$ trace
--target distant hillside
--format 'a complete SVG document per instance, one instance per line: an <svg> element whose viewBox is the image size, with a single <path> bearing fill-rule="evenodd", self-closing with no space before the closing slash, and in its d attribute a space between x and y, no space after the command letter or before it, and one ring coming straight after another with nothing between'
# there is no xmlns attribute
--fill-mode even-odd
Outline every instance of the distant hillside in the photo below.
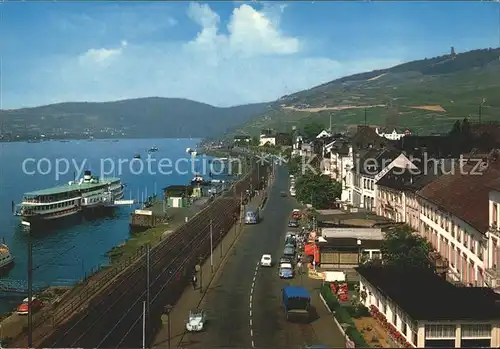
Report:
<svg viewBox="0 0 500 349"><path fill-rule="evenodd" d="M30 108L0 111L0 133L7 137L19 135L37 136L43 134L47 137L57 137L57 135L66 135L66 137L76 137L81 134L85 136L104 137L187 137L202 138L220 135L246 122L252 117L267 111L268 103L246 105L226 108L219 108L206 104L184 99L152 97L100 103L81 102L62 103Z"/></svg>
<svg viewBox="0 0 500 349"><path fill-rule="evenodd" d="M313 118L328 125L331 115L333 126L339 129L364 122L366 109L367 124L401 128L409 128L415 133L444 132L448 131L456 120L469 117L473 120L477 119L481 108L482 121L500 120L500 49L484 49L409 62L390 68L352 75L335 80L310 89L282 97L272 105L269 111L253 119L237 132L256 133L262 128L273 128L286 131L295 125L299 127Z"/></svg>

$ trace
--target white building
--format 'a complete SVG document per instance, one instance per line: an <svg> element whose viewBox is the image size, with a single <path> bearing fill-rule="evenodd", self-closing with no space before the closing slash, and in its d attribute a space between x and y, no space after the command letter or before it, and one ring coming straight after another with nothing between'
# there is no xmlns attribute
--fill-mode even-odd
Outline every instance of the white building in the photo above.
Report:
<svg viewBox="0 0 500 349"><path fill-rule="evenodd" d="M260 137L259 146L263 146L267 144L268 145L276 145L276 138L275 136L265 135L261 135Z"/></svg>
<svg viewBox="0 0 500 349"><path fill-rule="evenodd" d="M370 149L361 157L354 159L354 163L350 173L352 182L346 181L346 187L343 191L342 198L346 197L352 206L375 212L377 201L377 180L387 173L392 167L407 168L411 168L415 167L407 157L399 152L395 151Z"/></svg>
<svg viewBox="0 0 500 349"><path fill-rule="evenodd" d="M375 131L379 136L390 140L399 140L403 137L411 134L410 133L407 129L406 131L402 133L398 133L395 128L393 131L389 133L386 133L376 128Z"/></svg>
<svg viewBox="0 0 500 349"><path fill-rule="evenodd" d="M363 267L355 268L360 276L360 298L362 303L369 308L373 318L388 328L388 333L394 343L391 347L416 347L420 348L437 347L459 348L464 347L498 347L500 343L500 295L489 288L469 288L454 286L430 270L417 270L388 267Z"/></svg>

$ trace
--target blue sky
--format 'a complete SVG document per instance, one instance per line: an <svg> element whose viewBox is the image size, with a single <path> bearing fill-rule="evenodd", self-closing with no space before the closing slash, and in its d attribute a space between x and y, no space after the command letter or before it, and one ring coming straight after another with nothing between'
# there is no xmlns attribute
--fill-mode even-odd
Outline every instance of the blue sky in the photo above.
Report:
<svg viewBox="0 0 500 349"><path fill-rule="evenodd" d="M458 53L473 49L499 46L499 3L485 2L273 2L263 3L234 1L210 3L164 2L66 2L0 2L0 53L2 57L2 108L15 108L67 101L105 101L148 96L181 97L221 106L274 100L285 94L308 88L352 73L387 67L406 61L445 54L454 46Z"/></svg>

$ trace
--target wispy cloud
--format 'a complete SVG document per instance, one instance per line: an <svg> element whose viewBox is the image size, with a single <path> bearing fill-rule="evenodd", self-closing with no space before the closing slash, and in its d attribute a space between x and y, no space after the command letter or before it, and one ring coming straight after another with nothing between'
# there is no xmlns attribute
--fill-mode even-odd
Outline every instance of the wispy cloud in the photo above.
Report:
<svg viewBox="0 0 500 349"><path fill-rule="evenodd" d="M373 39L382 26L362 27L356 23L356 12L344 12L347 5L337 6L338 10L327 12L309 4L243 3L239 2L210 4L186 3L80 3L44 4L45 12L34 10L31 18L28 12L19 11L21 20L12 20L2 26L5 36L18 39L8 41L13 54L4 55L4 107L16 107L67 101L101 101L150 96L159 96L188 98L216 105L231 105L272 100L289 93L308 88L347 74L390 66L401 62L412 49L416 58L428 55L413 48L416 41L411 36L403 37L395 33L392 38ZM438 53L448 49L450 38L444 37L445 45L439 44ZM367 35L373 42L359 40L361 35ZM484 38L484 34L476 30L475 36ZM385 21L390 21L390 16L386 14ZM402 16L397 10L393 16Z"/></svg>

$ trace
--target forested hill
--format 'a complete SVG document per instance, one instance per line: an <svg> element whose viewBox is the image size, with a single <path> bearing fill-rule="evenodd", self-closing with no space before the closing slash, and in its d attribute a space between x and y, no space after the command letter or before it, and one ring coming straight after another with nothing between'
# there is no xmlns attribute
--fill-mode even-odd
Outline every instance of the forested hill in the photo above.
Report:
<svg viewBox="0 0 500 349"><path fill-rule="evenodd" d="M4 137L15 137L20 134L35 137L43 134L47 137L60 138L56 135L64 135L69 138L82 136L107 137L174 137L178 138L187 137L202 138L218 135L246 122L252 117L266 111L268 104L264 103L221 108L185 99L152 97L100 103L80 102L62 103L30 108L0 111L1 130Z"/></svg>

